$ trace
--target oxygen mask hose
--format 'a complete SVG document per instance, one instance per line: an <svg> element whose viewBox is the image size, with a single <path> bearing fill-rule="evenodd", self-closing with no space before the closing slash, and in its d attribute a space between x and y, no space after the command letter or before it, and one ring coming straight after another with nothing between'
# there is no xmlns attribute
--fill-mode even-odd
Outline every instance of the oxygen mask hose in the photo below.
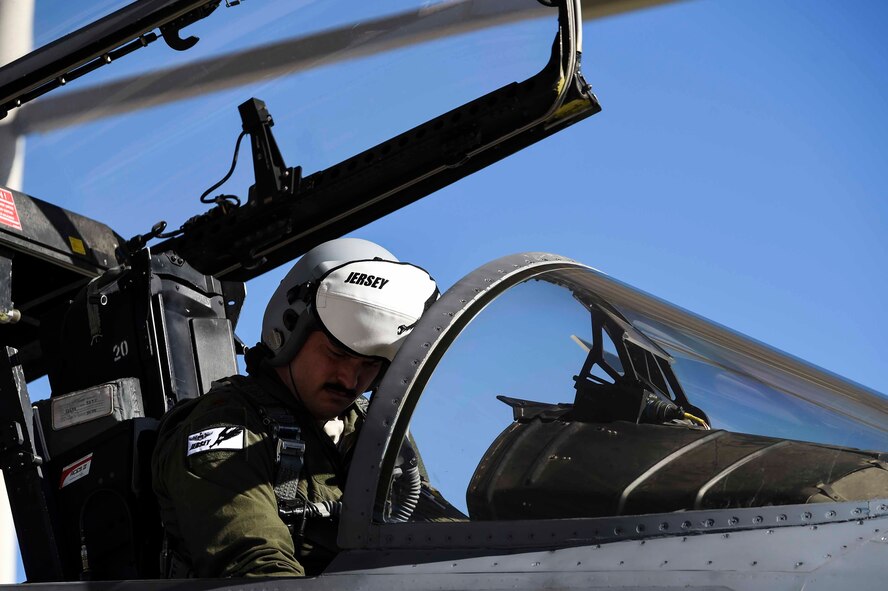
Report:
<svg viewBox="0 0 888 591"><path fill-rule="evenodd" d="M683 420L685 414L683 409L677 405L668 401L663 400L648 392L645 397L638 422L657 424L662 424L674 420Z"/></svg>
<svg viewBox="0 0 888 591"><path fill-rule="evenodd" d="M685 411L682 407L668 401L661 399L655 395L647 392L645 398L638 422L643 423L662 424L677 420L682 421L688 421L699 427L708 430L712 429L705 420Z"/></svg>

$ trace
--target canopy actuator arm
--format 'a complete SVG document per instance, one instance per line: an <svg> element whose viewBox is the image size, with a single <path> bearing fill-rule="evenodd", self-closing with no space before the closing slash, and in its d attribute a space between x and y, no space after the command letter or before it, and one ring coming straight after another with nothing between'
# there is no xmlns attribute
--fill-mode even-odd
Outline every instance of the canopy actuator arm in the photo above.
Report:
<svg viewBox="0 0 888 591"><path fill-rule="evenodd" d="M522 82L511 83L329 168L299 179L270 183L259 181L251 188L248 205L236 208L223 204L188 222L180 233L155 246L155 250L174 250L201 272L243 282L290 261L321 242L342 235L390 213L487 166L601 110L579 70L581 21L580 0L565 0L559 3L559 28L548 63L538 74ZM262 166L278 166L269 178L288 172L281 159L277 165L266 159ZM271 138L271 129L265 128L263 134Z"/></svg>

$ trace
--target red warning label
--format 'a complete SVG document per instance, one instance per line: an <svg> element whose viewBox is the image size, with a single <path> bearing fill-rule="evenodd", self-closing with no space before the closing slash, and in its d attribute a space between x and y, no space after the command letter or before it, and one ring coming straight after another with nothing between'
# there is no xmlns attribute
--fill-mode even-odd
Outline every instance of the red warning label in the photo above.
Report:
<svg viewBox="0 0 888 591"><path fill-rule="evenodd" d="M0 189L0 223L21 231L22 227L15 203L12 193L4 189Z"/></svg>
<svg viewBox="0 0 888 591"><path fill-rule="evenodd" d="M60 489L88 475L90 470L93 454L91 453L86 456L69 465L64 467L61 472Z"/></svg>

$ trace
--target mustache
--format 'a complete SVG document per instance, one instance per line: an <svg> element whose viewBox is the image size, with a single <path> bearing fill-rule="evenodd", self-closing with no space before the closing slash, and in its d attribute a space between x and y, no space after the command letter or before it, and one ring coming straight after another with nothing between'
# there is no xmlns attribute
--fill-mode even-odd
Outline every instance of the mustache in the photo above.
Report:
<svg viewBox="0 0 888 591"><path fill-rule="evenodd" d="M356 398L359 394L356 390L342 386L341 384L333 383L328 382L324 384L324 388L328 390L332 390L340 393L344 395Z"/></svg>

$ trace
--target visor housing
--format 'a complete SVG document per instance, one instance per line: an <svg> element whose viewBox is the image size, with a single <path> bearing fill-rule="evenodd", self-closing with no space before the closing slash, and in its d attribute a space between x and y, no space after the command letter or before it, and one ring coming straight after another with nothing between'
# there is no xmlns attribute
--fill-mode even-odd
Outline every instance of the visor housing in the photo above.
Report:
<svg viewBox="0 0 888 591"><path fill-rule="evenodd" d="M313 297L314 312L323 329L337 341L355 354L391 361L419 318L437 298L439 293L435 282L425 270L407 263L378 260L367 260L348 263L330 270L319 281Z"/></svg>

